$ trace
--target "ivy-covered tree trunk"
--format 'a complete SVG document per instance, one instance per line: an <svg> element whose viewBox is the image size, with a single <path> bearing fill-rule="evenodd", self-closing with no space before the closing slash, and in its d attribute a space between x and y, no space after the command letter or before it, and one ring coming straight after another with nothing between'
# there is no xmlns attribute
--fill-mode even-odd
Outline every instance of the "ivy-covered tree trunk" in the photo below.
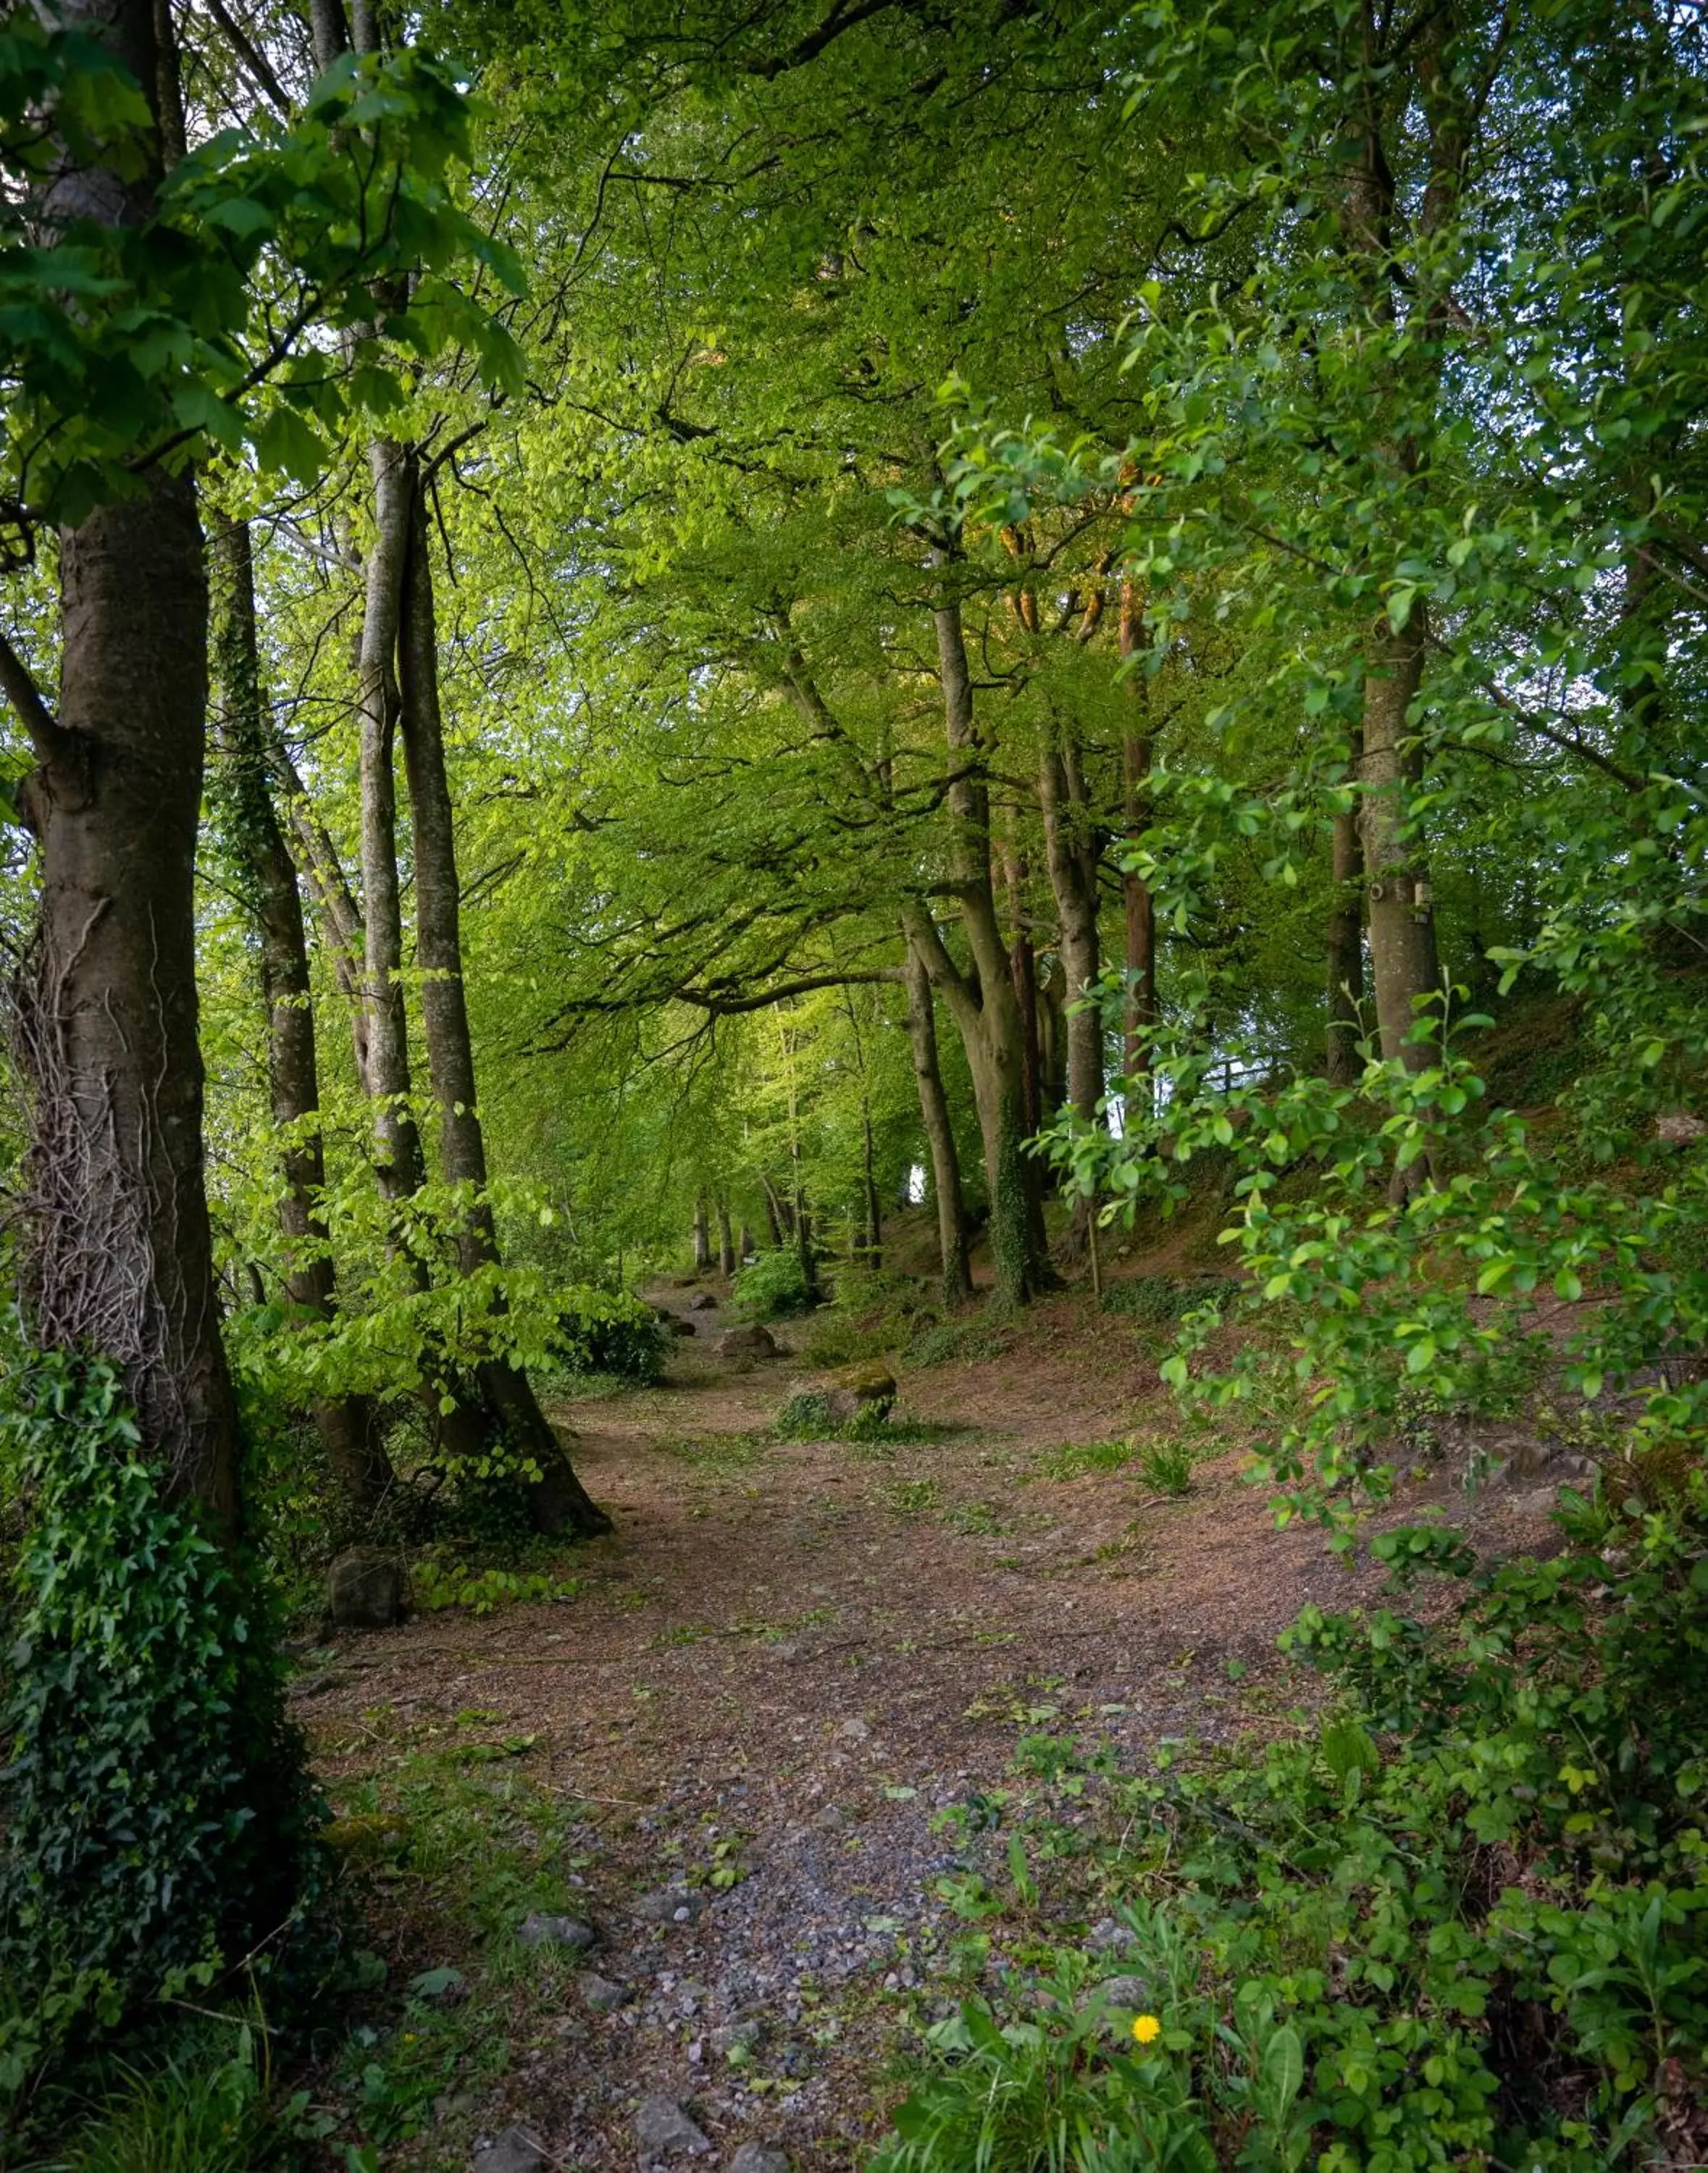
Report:
<svg viewBox="0 0 1708 2173"><path fill-rule="evenodd" d="M273 736L267 717L260 677L251 531L245 522L218 518L213 549L215 579L214 645L225 834L240 887L258 934L261 986L267 1017L270 1099L274 1122L287 1131L278 1214L288 1255L287 1293L293 1304L319 1321L331 1318L335 1307L335 1271L319 1203L325 1183L314 1016L299 875L282 830L273 797ZM316 1400L312 1413L337 1483L358 1508L374 1507L395 1481L371 1398L345 1394Z"/></svg>
<svg viewBox="0 0 1708 2173"><path fill-rule="evenodd" d="M192 876L202 781L208 592L193 480L155 467L134 496L101 508L59 537L61 676L57 716L8 652L8 684L31 737L35 764L19 806L40 847L40 894L35 938L14 982L13 1049L30 1099L25 1292L32 1332L43 1346L109 1357L121 1369L148 1458L163 1468L170 1494L199 1501L224 1534L234 1535L239 1518L234 1403L219 1331L203 1173L203 1074L197 1040ZM160 169L66 156L41 200L44 225L141 224L151 213ZM161 75L150 0L63 0L56 19L105 42L157 104Z"/></svg>
<svg viewBox="0 0 1708 2173"><path fill-rule="evenodd" d="M412 820L417 957L422 977L421 1007L431 1081L439 1121L439 1150L445 1180L466 1193L458 1230L459 1264L466 1278L499 1266L499 1248L488 1193L488 1176L463 979L459 883L439 687L437 629L424 497L417 477L412 499L399 636L401 715ZM541 1474L526 1487L531 1515L544 1532L571 1529L585 1537L611 1530L611 1519L588 1497L524 1370L491 1357L477 1367L478 1383L510 1439Z"/></svg>
<svg viewBox="0 0 1708 2173"><path fill-rule="evenodd" d="M972 1296L968 1236L957 1149L938 1054L931 983L918 946L908 939L905 945L903 969L908 1005L908 1024L922 1122L931 1166L932 1189L938 1224L943 1292L946 1303L957 1305Z"/></svg>

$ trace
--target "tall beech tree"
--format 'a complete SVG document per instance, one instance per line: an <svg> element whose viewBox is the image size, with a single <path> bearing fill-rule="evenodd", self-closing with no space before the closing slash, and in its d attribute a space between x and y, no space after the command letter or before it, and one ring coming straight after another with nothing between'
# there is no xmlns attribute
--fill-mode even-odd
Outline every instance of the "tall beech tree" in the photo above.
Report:
<svg viewBox="0 0 1708 2173"><path fill-rule="evenodd" d="M291 1303L319 1322L330 1323L335 1312L335 1269L322 1206L326 1168L309 960L299 876L279 820L275 795L278 755L261 684L256 633L252 542L248 523L215 513L213 542L216 712L227 848L257 934L261 989L267 1015L267 1066L272 1113L283 1140L278 1222L287 1245L286 1291ZM373 1397L348 1393L323 1395L314 1403L314 1415L333 1472L353 1503L364 1511L378 1505L395 1482Z"/></svg>

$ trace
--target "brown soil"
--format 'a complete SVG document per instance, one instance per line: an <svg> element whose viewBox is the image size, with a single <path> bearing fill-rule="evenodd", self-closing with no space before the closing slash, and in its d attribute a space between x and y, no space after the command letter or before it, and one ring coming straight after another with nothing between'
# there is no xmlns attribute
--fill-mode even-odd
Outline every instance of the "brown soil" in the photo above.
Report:
<svg viewBox="0 0 1708 2173"><path fill-rule="evenodd" d="M1133 1329L1067 1298L1038 1308L1006 1356L902 1375L902 1410L951 1432L921 1443L781 1445L760 1437L790 1389L816 1377L788 1356L739 1372L708 1360L724 1316L697 1313L665 1387L574 1406L584 1480L617 1519L617 1535L576 1552L584 1593L572 1605L510 1606L482 1620L441 1613L343 1644L299 1702L334 1793L478 1712L492 1737L534 1739L493 1782L501 1797L511 1771L558 1794L577 1819L574 1875L601 1941L587 1964L629 1995L612 2014L593 2012L565 1969L518 1992L513 2064L498 2087L446 2106L439 2127L391 2165L463 2165L472 2139L525 2119L558 2163L591 2170L635 2165L634 2106L659 2090L687 2103L724 2160L746 2138L784 2144L802 2168L858 2164L897 2095L881 2064L917 2017L953 1923L935 1885L964 1863L931 1814L999 1787L1021 1733L1046 1726L1102 1741L1138 1764L1165 1738L1226 1740L1308 1694L1275 1654L1274 1637L1307 1602L1345 1606L1377 1588L1371 1571L1344 1568L1308 1525L1279 1529L1233 1451L1199 1464L1184 1497L1160 1498L1136 1466L1051 1477L1048 1453L1166 1421L1154 1367ZM375 1893L373 1920L396 1981L451 1958L396 1885ZM741 1880L682 1923L637 1917L635 1901L681 1879L692 1911L719 1841ZM1490 1502L1490 1535L1533 1541L1543 1531L1533 1497ZM1431 1495L1457 1518L1465 1507L1441 1478L1417 1485L1384 1520L1404 1521ZM745 2020L756 2038L749 2065L732 2068L719 2032Z"/></svg>

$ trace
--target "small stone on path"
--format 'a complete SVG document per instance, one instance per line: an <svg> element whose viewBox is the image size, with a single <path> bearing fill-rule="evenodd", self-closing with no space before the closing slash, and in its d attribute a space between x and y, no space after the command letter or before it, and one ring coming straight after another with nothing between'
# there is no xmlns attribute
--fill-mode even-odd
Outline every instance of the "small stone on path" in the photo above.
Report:
<svg viewBox="0 0 1708 2173"><path fill-rule="evenodd" d="M471 2163L474 2173L545 2173L547 2160L535 2137L525 2127L518 2123L474 2153Z"/></svg>
<svg viewBox="0 0 1708 2173"><path fill-rule="evenodd" d="M671 2158L709 2155L714 2148L709 2139L676 2100L661 2093L645 2098L634 2118L634 2133L641 2166L647 2169Z"/></svg>
<svg viewBox="0 0 1708 2173"><path fill-rule="evenodd" d="M664 1890L641 1896L633 1906L633 1913L644 1921L660 1923L692 1923L708 1905L703 1896L681 1890Z"/></svg>
<svg viewBox="0 0 1708 2173"><path fill-rule="evenodd" d="M622 1984L593 1972L585 1972L577 1979L578 1987L585 2002L597 2012L610 2013L623 2004L629 1996L628 1988Z"/></svg>
<svg viewBox="0 0 1708 2173"><path fill-rule="evenodd" d="M568 1948L580 1953L594 1946L596 1936L592 1927L581 1920L566 1916L536 1912L526 1917L519 1928L518 1938L527 1947L551 1946Z"/></svg>
<svg viewBox="0 0 1708 2173"><path fill-rule="evenodd" d="M779 2149L754 2141L749 2141L741 2145L727 2162L726 2173L791 2173L790 2161L786 2153Z"/></svg>
<svg viewBox="0 0 1708 2173"><path fill-rule="evenodd" d="M714 1309L717 1303L716 1297L711 1292L701 1291L689 1299L689 1310L692 1312L703 1312Z"/></svg>

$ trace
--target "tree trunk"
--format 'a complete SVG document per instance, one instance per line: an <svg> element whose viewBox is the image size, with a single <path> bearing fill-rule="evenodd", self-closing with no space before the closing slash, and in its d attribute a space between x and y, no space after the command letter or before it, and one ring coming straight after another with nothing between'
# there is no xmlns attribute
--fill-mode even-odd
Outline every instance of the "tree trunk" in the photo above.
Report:
<svg viewBox="0 0 1708 2173"><path fill-rule="evenodd" d="M197 1040L193 873L203 765L207 620L206 569L193 483L149 469L133 498L102 508L60 537L61 684L56 719L22 671L10 671L37 761L19 805L41 848L39 919L31 949L13 984L14 1055L30 1099L24 1291L32 1332L42 1347L104 1354L122 1369L148 1458L162 1468L169 1494L202 1503L215 1531L229 1541L239 1528L235 1411L218 1326L203 1171L203 1076ZM44 197L44 226L55 231L78 219L134 226L151 215L160 169L77 164L67 152ZM56 20L102 40L159 106L161 77L151 0L62 0Z"/></svg>
<svg viewBox="0 0 1708 2173"><path fill-rule="evenodd" d="M696 1198L692 1228L692 1265L697 1273L704 1274L709 1271L712 1260L708 1206L704 1196Z"/></svg>
<svg viewBox="0 0 1708 2173"><path fill-rule="evenodd" d="M1026 856L1010 845L1004 848L1002 862L1010 931L1009 954L1010 973L1020 1012L1022 1052L1021 1107L1027 1135L1037 1133L1043 1121L1040 1086L1042 1072L1036 952L1026 899L1028 870Z"/></svg>
<svg viewBox="0 0 1708 2173"><path fill-rule="evenodd" d="M726 1202L720 1200L716 1209L719 1238L719 1272L727 1279L735 1274L739 1264L729 1209Z"/></svg>
<svg viewBox="0 0 1708 2173"><path fill-rule="evenodd" d="M422 976L422 1013L432 1086L439 1113L440 1151L445 1178L466 1194L458 1236L459 1264L465 1278L499 1265L464 988L453 814L445 764L438 680L437 634L424 499L418 483L412 492L399 628L400 704L413 828L417 957ZM611 1520L586 1495L524 1371L501 1359L490 1357L477 1368L481 1390L499 1415L511 1440L541 1474L526 1488L531 1513L541 1530L592 1535L611 1530Z"/></svg>
<svg viewBox="0 0 1708 2173"><path fill-rule="evenodd" d="M215 617L215 653L220 703L218 728L226 782L230 842L242 891L259 936L261 984L267 1016L270 1097L274 1123L288 1130L278 1216L286 1250L286 1290L291 1302L318 1322L331 1319L335 1303L335 1273L319 1203L325 1184L324 1150L320 1126L315 1037L303 913L296 870L278 821L270 781L272 736L260 682L251 535L246 523L222 520L218 523L213 556L219 593ZM312 1413L337 1484L358 1508L372 1509L395 1482L371 1398L351 1395L321 1399Z"/></svg>
<svg viewBox="0 0 1708 2173"><path fill-rule="evenodd" d="M868 1266L875 1270L881 1267L882 1247L882 1227L881 1207L876 1176L874 1138L869 1103L863 1103L863 1181L865 1198L865 1223L863 1248Z"/></svg>
<svg viewBox="0 0 1708 2173"><path fill-rule="evenodd" d="M950 871L973 968L970 979L955 966L929 913L917 902L908 908L904 922L935 988L943 995L966 1046L980 1119L990 1205L990 1230L998 1296L1005 1303L1023 1303L1051 1284L1043 1227L1039 1165L1021 1151L1026 1136L1026 1031L996 912L991 876L989 795L979 766L983 754L975 726L973 687L958 603L950 599L933 610L945 709L946 739L953 768L946 799L952 828Z"/></svg>
<svg viewBox="0 0 1708 2173"><path fill-rule="evenodd" d="M956 1146L938 1057L931 984L924 962L913 943L907 941L904 957L908 1030L923 1126L929 1155L939 1232L943 1291L946 1302L954 1306L972 1297L968 1237Z"/></svg>
<svg viewBox="0 0 1708 2173"><path fill-rule="evenodd" d="M1039 989L1040 1094L1046 1113L1053 1117L1069 1103L1067 995L1065 970L1059 955L1054 967L1041 982Z"/></svg>
<svg viewBox="0 0 1708 2173"><path fill-rule="evenodd" d="M1420 684L1425 644L1424 605L1416 600L1404 628L1396 634L1383 625L1367 643L1358 830L1368 885L1370 945L1380 1044L1384 1060L1400 1060L1415 1071L1432 1060L1427 1043L1410 1039L1420 1000L1439 986L1426 860L1416 846L1400 841L1409 796L1421 781L1421 752L1407 724L1407 713Z"/></svg>
<svg viewBox="0 0 1708 2173"><path fill-rule="evenodd" d="M1040 774L1040 801L1044 822L1048 866L1058 919L1059 952L1063 969L1069 1103L1083 1123L1095 1124L1104 1085L1102 1016L1096 1004L1085 1001L1096 989L1101 967L1096 879L1099 855L1096 840L1088 834L1088 817L1080 795L1071 793L1068 766L1059 751L1050 747L1044 756Z"/></svg>
<svg viewBox="0 0 1708 2173"><path fill-rule="evenodd" d="M1359 1020L1364 990L1362 917L1362 855L1358 832L1358 811L1356 806L1334 817L1332 842L1332 900L1327 936L1327 981L1326 1076L1332 1086L1350 1086L1359 1076L1357 1045L1362 1031ZM1359 766L1359 746L1354 742L1352 768L1355 775Z"/></svg>
<svg viewBox="0 0 1708 2173"><path fill-rule="evenodd" d="M1100 852L1091 828L1076 754L1048 744L1040 762L1039 796L1044 826L1047 862L1058 922L1058 952L1065 986L1062 992L1067 1060L1067 1101L1077 1121L1088 1127L1096 1126L1104 1083L1102 1011L1093 998L1100 968L1097 882ZM1087 1250L1095 1201L1086 1194L1075 1192L1067 1249L1075 1258Z"/></svg>
<svg viewBox="0 0 1708 2173"><path fill-rule="evenodd" d="M1124 962L1127 980L1123 1073L1127 1082L1126 1110L1129 1130L1150 1116L1153 1105L1147 1033L1157 1022L1155 911L1150 891L1143 876L1129 871L1123 876ZM1135 843L1149 823L1150 811L1149 781L1156 750L1150 723L1148 682L1141 671L1134 670L1131 683L1139 719L1123 740L1123 822L1129 846ZM1119 623L1119 646L1123 660L1135 657L1143 644L1143 605L1132 583L1123 585Z"/></svg>

